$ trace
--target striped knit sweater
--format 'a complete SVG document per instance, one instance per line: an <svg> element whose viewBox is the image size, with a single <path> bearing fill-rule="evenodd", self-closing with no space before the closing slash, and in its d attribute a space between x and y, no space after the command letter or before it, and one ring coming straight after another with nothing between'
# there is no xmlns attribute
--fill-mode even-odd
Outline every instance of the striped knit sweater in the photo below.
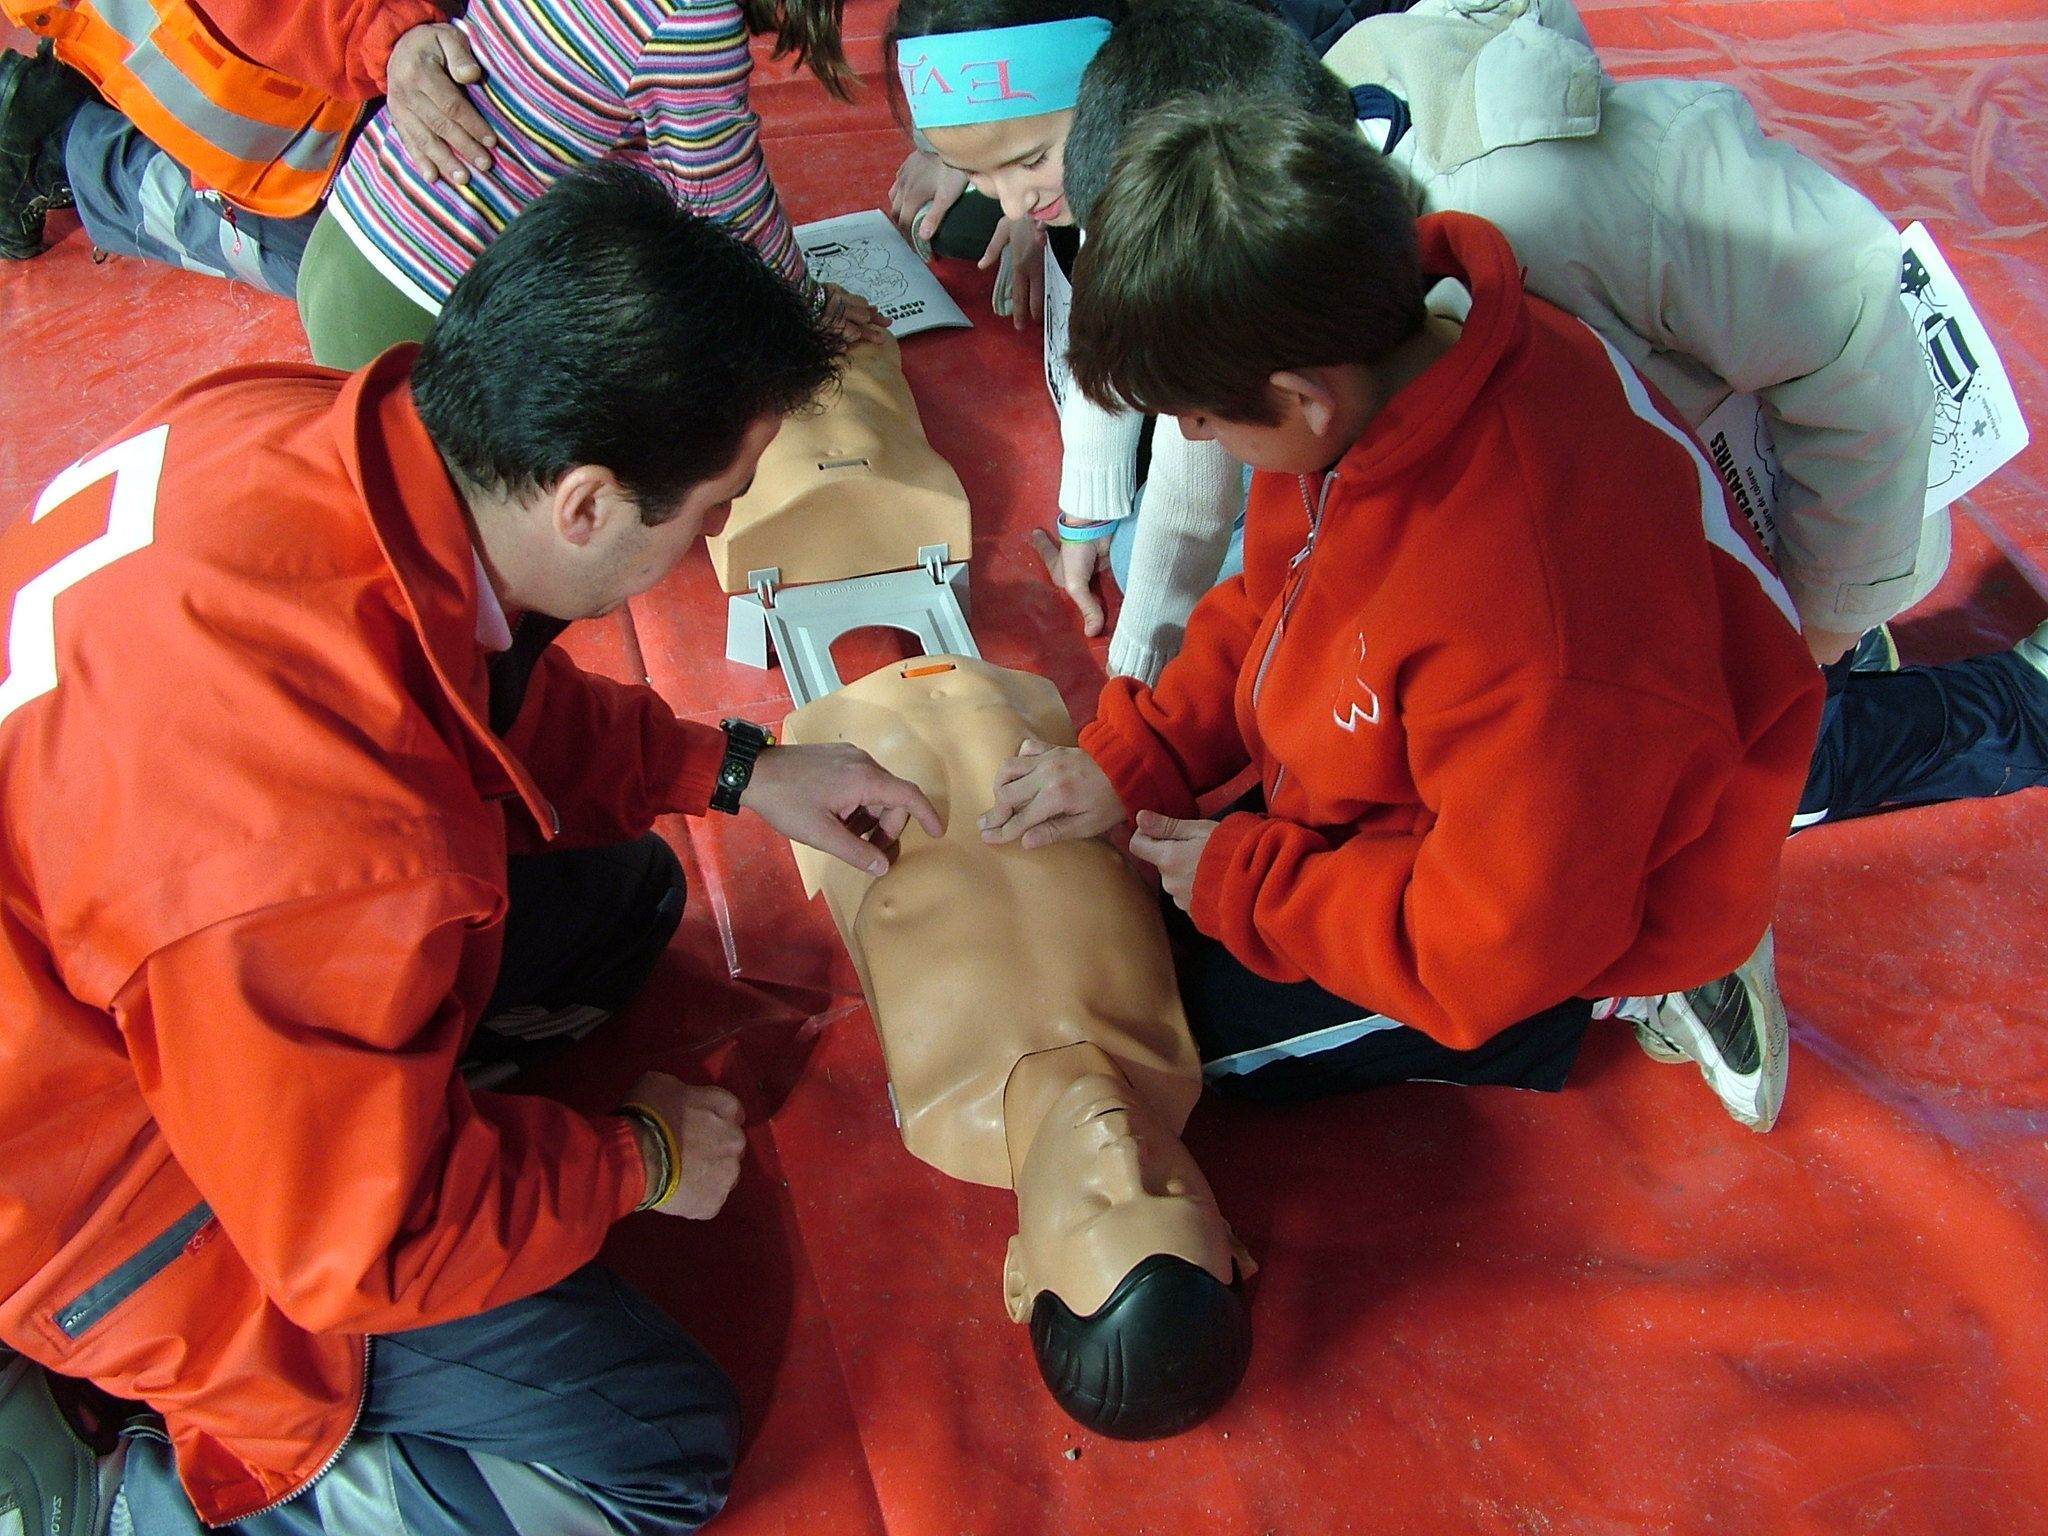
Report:
<svg viewBox="0 0 2048 1536"><path fill-rule="evenodd" d="M686 205L729 224L792 281L805 280L803 260L760 153L757 118L747 103L752 63L744 21L734 0L475 0L459 22L486 74L471 96L498 139L489 173L472 173L466 187L428 179L408 157L385 111L380 111L354 145L329 204L342 228L371 263L407 297L436 313L456 280L520 209L569 167L609 157L655 170Z"/></svg>

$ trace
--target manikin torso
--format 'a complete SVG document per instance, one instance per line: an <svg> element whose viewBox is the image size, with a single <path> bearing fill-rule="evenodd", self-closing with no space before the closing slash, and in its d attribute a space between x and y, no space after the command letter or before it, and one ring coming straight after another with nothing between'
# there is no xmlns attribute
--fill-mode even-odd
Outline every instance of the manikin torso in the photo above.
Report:
<svg viewBox="0 0 2048 1536"><path fill-rule="evenodd" d="M1057 691L1047 680L966 658L924 658L884 668L790 715L783 738L793 742L852 741L927 791L947 825L940 840L908 826L888 874L878 878L799 849L807 885L823 891L860 974L883 1044L901 1133L912 1154L954 1176L1004 1188L1014 1183L1003 1095L1019 1059L1083 1043L1098 1046L1170 1133L1177 1135L1200 1091L1199 1064L1176 992L1170 955L1153 898L1104 839L1069 841L1036 850L983 844L976 820L991 804L997 767L1028 737L1071 745L1074 733Z"/></svg>
<svg viewBox="0 0 2048 1536"><path fill-rule="evenodd" d="M751 489L735 501L721 532L707 539L707 550L724 591L749 591L751 572L773 568L783 586L835 581L918 566L921 548L945 547L949 561L967 560L971 539L969 504L957 474L929 443L902 367L899 343L892 337L854 347L841 365L838 384L818 410L789 418L761 458Z"/></svg>

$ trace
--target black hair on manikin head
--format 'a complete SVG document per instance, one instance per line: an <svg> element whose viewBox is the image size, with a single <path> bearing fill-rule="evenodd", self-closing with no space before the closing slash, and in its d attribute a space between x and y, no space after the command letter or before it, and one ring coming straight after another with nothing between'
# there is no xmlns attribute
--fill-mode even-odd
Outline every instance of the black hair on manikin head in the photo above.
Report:
<svg viewBox="0 0 2048 1536"><path fill-rule="evenodd" d="M1178 1434L1204 1421L1230 1398L1244 1375L1251 1354L1251 1329L1241 1281L1226 1285L1201 1267L1175 1255L1155 1254L1135 1265L1096 1313L1078 1318L1053 1291L1039 1292L1030 1319L1031 1340L1043 1381L1059 1406L1081 1426L1108 1437L1129 1440L1158 1439Z"/></svg>

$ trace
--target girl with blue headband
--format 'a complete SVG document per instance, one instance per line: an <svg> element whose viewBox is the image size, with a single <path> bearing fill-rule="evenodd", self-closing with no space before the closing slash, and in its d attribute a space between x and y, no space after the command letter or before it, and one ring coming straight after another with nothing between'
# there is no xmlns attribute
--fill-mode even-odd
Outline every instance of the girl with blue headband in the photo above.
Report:
<svg viewBox="0 0 2048 1536"><path fill-rule="evenodd" d="M1049 233L1054 260L1045 276L1046 374L1061 420L1063 453L1055 535L1031 534L1049 575L1079 607L1087 635L1100 634L1105 616L1093 582L1114 564L1124 601L1109 653L1110 672L1150 681L1178 647L1186 614L1179 596L1216 573L1180 569L1183 549L1214 557L1218 549L1181 536L1191 530L1236 529L1223 556L1225 577L1241 563L1241 520L1247 471L1214 443L1189 443L1170 419L1151 429L1148 458L1145 416L1104 411L1065 385L1064 269L1070 267L1075 210L1064 183L1066 143L1088 66L1116 29L1145 9L1119 0L902 0L886 39L910 122L930 152L911 156L891 197L908 232L929 234L948 203L968 184L1001 203L1006 219L981 262L993 264L1007 236L1020 229L1035 258L1034 229ZM1300 34L1335 33L1356 16L1405 7L1409 0L1279 0L1289 25ZM1319 85L1335 95L1335 111L1347 111L1348 95L1312 58L1307 93ZM1021 326L1035 280L1022 264L1014 315ZM1270 14L1257 0L1244 0L1247 14Z"/></svg>
<svg viewBox="0 0 2048 1536"><path fill-rule="evenodd" d="M911 123L945 169L1001 203L1007 217L1052 232L1078 223L1063 182L1065 146L1086 67L1126 15L1125 0L902 0L886 38ZM1047 273L1046 358L1048 382L1060 412L1063 455L1054 535L1035 529L1031 537L1052 578L1079 607L1087 635L1102 632L1105 611L1094 590L1094 577L1110 569L1113 534L1123 567L1140 541L1170 546L1179 527L1230 527L1243 507L1245 470L1213 443L1189 443L1170 419L1155 424L1143 492L1146 519L1135 522L1146 417L1104 411L1065 384L1063 273ZM1145 581L1125 588L1123 608L1109 651L1110 671L1150 681L1178 647L1181 621L1164 617L1174 583Z"/></svg>
<svg viewBox="0 0 2048 1536"><path fill-rule="evenodd" d="M1035 218L1025 204L1012 215L992 221L989 204L1001 198L993 182L982 187L986 197L967 192L969 177L958 159L941 158L926 130L936 127L944 139L961 139L955 151L972 159L978 126L1030 119L1026 127L1045 129L1054 150L1050 165L1033 166L1039 211L1048 213L1059 194L1057 145L1078 95L1079 77L1094 52L1125 12L1123 0L906 0L886 35L887 55L895 69L894 85L919 145L904 162L891 189L891 207L900 226L923 254L971 255L985 241L977 264L985 270L999 265L993 308L1021 328L1042 314L1046 228L1071 220ZM999 129L997 137L1007 142L1012 131Z"/></svg>
<svg viewBox="0 0 2048 1536"><path fill-rule="evenodd" d="M1064 145L1087 65L1126 14L1125 0L902 0L886 38L896 80L914 129L942 169L938 196L955 195L962 180L1000 203L1009 224L1051 232L1077 223L1063 186ZM1092 584L1109 566L1110 535L1133 510L1143 417L1104 412L1064 384L1064 281L1048 273L1046 373L1060 414L1063 452L1055 539L1035 529L1032 538L1052 577L1079 606L1088 635L1101 633L1105 616ZM1169 423L1161 423L1153 449L1151 502L1166 501L1202 521L1230 518L1241 495L1241 472L1216 452L1190 448ZM1144 629L1125 618L1112 642L1111 669L1151 677L1175 646L1124 642Z"/></svg>

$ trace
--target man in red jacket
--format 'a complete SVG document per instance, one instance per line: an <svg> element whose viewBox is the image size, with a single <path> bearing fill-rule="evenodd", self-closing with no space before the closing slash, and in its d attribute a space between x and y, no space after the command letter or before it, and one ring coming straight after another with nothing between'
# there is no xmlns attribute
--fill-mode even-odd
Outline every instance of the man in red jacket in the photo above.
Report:
<svg viewBox="0 0 2048 1536"><path fill-rule="evenodd" d="M1178 416L1189 437L1214 436L1254 467L1244 573L1204 599L1155 689L1113 680L1077 749L1032 748L1003 767L985 835L1034 843L1104 830L1137 812L1133 852L1154 863L1186 919L1183 987L1211 1080L1256 1096L1293 1096L1410 1078L1561 1087L1597 999L1699 989L1759 954L1764 976L1779 859L1813 748L1822 692L1785 590L1746 538L1712 470L1683 426L1592 330L1523 292L1513 251L1489 223L1452 213L1415 223L1390 172L1356 133L1280 104L1225 101L1160 109L1129 137L1080 260L1071 334L1076 379L1096 398ZM1781 1032L1752 1040L1750 1071L1718 1086L1738 1117L1767 1129L1783 1072ZM1197 807L1249 769L1259 791L1217 822ZM1424 306L1427 283L1445 277L1471 302L1463 322ZM1760 980L1747 1018L1776 1011Z"/></svg>
<svg viewBox="0 0 2048 1536"><path fill-rule="evenodd" d="M131 1436L115 1514L141 1531L364 1532L663 1531L693 1528L721 1507L736 1446L736 1404L719 1369L661 1313L592 1261L612 1224L637 1209L709 1218L732 1187L743 1142L732 1097L647 1073L611 1116L473 1088L458 1068L488 1034L581 1031L633 992L677 926L682 871L649 826L658 814L753 811L785 834L879 871L886 841L911 817L940 832L925 796L851 747L773 747L749 724L680 721L652 690L586 675L549 643L569 619L606 613L656 584L744 489L781 418L826 387L840 345L743 242L676 207L654 179L616 167L566 179L526 211L459 285L424 348L395 350L354 376L286 365L238 367L188 386L62 474L0 542L7 639L0 712L0 1341L0 1474L0 1491L89 1531L96 1497L90 1465L23 1434L48 1404L30 1360L156 1410Z"/></svg>

